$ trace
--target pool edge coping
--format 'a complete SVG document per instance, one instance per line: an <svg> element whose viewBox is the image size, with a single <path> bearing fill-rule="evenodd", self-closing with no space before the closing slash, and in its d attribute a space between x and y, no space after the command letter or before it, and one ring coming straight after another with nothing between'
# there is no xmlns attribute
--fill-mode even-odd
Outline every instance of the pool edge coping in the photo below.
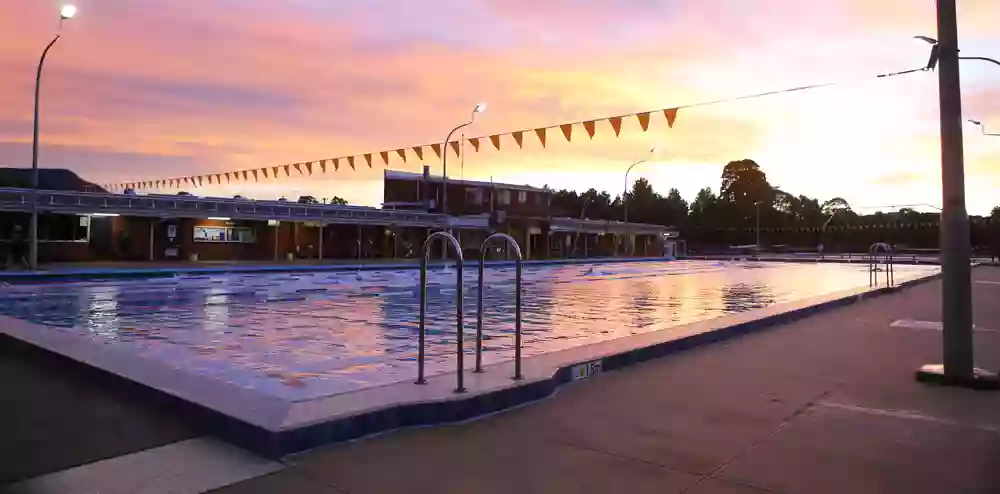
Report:
<svg viewBox="0 0 1000 494"><path fill-rule="evenodd" d="M701 321L678 327L705 325L712 329L647 344L634 344L644 338L656 340L655 333L667 333L669 329L619 338L525 358L526 369L532 359L553 360L571 353L585 353L596 348L600 355L587 360L572 359L555 364L541 365L543 374L519 381L497 378L496 369L510 367L510 362L496 363L487 368L486 379L494 381L490 389L483 389L464 394L440 393L454 377L453 373L440 374L428 379L433 382L423 399L381 404L364 409L277 429L255 424L196 401L59 352L22 339L3 330L0 336L31 348L75 369L85 368L96 378L114 382L153 400L170 406L205 426L209 432L266 457L279 458L327 444L342 442L403 428L456 423L535 401L554 394L559 387L576 380L573 375L583 365L597 372L612 371L688 349L702 346L798 320L825 311L934 280L941 276L941 272L908 279L891 287L855 288L774 306L771 314L754 316L754 311ZM311 404L323 400L343 400L365 392L388 392L398 387L422 388L405 381L307 401ZM255 392L252 401L271 400L290 407L283 411L287 415L298 402L288 402ZM468 382L475 384L478 375L466 372ZM235 394L250 393L231 385ZM615 351L599 351L605 347L621 347ZM274 417L283 412L273 409L268 412ZM245 402L241 406L253 407L253 403Z"/></svg>

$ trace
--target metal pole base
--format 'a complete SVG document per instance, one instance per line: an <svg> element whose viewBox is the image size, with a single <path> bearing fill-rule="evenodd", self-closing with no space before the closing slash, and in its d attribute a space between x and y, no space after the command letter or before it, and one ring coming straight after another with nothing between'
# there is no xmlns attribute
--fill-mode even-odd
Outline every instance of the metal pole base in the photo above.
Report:
<svg viewBox="0 0 1000 494"><path fill-rule="evenodd" d="M484 370L482 369L476 369L471 372L479 374L481 373L484 373Z"/></svg>
<svg viewBox="0 0 1000 494"><path fill-rule="evenodd" d="M427 380L425 379L419 379L414 382L414 384L419 385L423 385L427 384Z"/></svg>
<svg viewBox="0 0 1000 494"><path fill-rule="evenodd" d="M958 377L946 375L942 364L929 364L923 366L916 372L915 377L918 382L936 385L959 387L980 390L1000 390L1000 378L994 373L978 368L973 369L973 375L970 377Z"/></svg>
<svg viewBox="0 0 1000 494"><path fill-rule="evenodd" d="M460 388L456 388L453 393L460 394L464 393L468 390L466 388L462 387Z"/></svg>

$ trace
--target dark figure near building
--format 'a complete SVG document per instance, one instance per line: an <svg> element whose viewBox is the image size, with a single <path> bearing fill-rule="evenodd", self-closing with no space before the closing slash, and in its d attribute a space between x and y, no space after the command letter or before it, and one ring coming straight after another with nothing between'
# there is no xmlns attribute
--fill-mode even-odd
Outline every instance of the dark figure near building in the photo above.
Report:
<svg viewBox="0 0 1000 494"><path fill-rule="evenodd" d="M29 265L25 255L25 243L23 233L20 225L14 225L10 237L10 245L8 250L4 268L8 268L13 262L21 262L25 268L29 268Z"/></svg>

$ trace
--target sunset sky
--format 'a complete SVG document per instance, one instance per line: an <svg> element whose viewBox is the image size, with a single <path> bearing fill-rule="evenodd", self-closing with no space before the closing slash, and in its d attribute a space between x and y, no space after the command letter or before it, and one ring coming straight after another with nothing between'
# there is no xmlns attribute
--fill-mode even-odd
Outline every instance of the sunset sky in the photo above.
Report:
<svg viewBox="0 0 1000 494"><path fill-rule="evenodd" d="M42 97L42 167L68 168L97 183L166 178L282 164L438 142L481 101L489 105L465 137L675 106L813 83L859 80L873 74L919 67L926 62L928 47L909 39L915 35L935 36L934 0L201 0L76 0L79 16L63 25L63 37L48 56ZM646 177L661 192L676 186L689 201L703 185L718 189L720 170L727 161L751 157L763 167L771 183L789 192L826 199L843 195L857 210L872 205L941 203L936 74L927 72L794 94L681 110L673 130L656 117L645 134L634 119L625 122L620 139L604 123L591 142L579 127L571 144L555 133L545 150L528 134L523 151L507 140L499 153L487 145L449 162L449 176L621 193L624 170L653 144L663 151L633 171L631 178ZM58 0L2 0L0 7L0 166L30 167L32 93L37 56L58 29ZM245 195L261 198L340 195L355 204L380 204L382 164L374 166L311 177L199 189L198 195ZM1000 137L984 137L978 127L966 126L965 149L969 212L983 215L1000 202ZM968 61L962 63L964 115L1000 133L1000 66ZM1000 58L1000 1L959 0L962 54ZM418 172L420 164L412 160L391 167ZM440 161L429 153L427 164L440 174Z"/></svg>

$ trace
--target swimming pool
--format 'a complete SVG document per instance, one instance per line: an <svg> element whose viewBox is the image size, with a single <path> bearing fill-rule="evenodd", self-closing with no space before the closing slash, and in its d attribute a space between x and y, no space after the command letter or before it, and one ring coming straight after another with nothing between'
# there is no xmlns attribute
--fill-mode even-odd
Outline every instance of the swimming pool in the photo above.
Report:
<svg viewBox="0 0 1000 494"><path fill-rule="evenodd" d="M52 331L162 362L177 369L284 400L305 400L409 380L415 376L419 299L417 270L289 273L229 273L134 280L126 279L49 284L23 284L0 287L0 313L39 324ZM863 286L868 284L867 264L675 261L524 266L523 324L525 357L627 336L670 329L689 323ZM455 268L439 268L429 271L427 322L427 372L431 375L454 371L455 327ZM484 362L488 364L513 359L514 266L485 269ZM476 269L465 269L465 350L471 355L475 343ZM938 266L895 266L897 279L935 273Z"/></svg>

